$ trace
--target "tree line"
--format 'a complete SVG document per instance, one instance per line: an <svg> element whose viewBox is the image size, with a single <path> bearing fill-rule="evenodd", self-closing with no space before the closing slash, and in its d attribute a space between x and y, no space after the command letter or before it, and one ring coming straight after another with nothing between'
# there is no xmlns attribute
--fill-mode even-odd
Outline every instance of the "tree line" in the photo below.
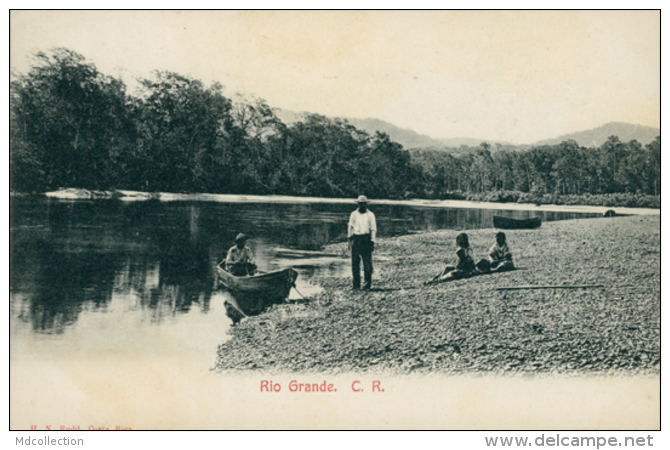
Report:
<svg viewBox="0 0 670 450"><path fill-rule="evenodd" d="M660 136L644 146L634 140L626 143L611 135L602 146L586 148L571 140L559 144L535 147L525 151L498 150L492 152L489 143L482 143L479 147L458 156L434 150L418 150L413 152L413 160L423 167L425 195L441 198L455 192L467 192L476 193L510 191L529 193L540 195L551 194L566 195L630 193L660 196Z"/></svg>
<svg viewBox="0 0 670 450"><path fill-rule="evenodd" d="M517 192L543 194L604 194L625 192L660 196L660 137L644 147L635 141L624 143L613 136L599 148L583 148L573 141L521 151L491 147L487 142L461 155L429 150L406 150L383 133L368 134L345 121L308 113L297 123L287 124L278 119L272 107L260 99L225 96L222 85L205 86L201 81L171 72L155 72L151 78L139 80L139 89L129 94L123 81L100 73L93 64L75 52L61 48L35 54L33 67L25 74L14 74L10 87L10 186L13 191L38 193L65 187L99 190L127 189L154 192L192 192L303 195L330 197L357 196L360 192L374 198L451 198L458 193Z"/></svg>

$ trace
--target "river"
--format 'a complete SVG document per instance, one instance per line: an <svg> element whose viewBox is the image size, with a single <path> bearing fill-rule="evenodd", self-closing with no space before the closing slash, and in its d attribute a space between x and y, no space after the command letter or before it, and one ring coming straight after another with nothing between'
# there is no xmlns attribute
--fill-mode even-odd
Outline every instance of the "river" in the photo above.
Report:
<svg viewBox="0 0 670 450"><path fill-rule="evenodd" d="M225 255L237 233L244 232L262 270L298 265L298 291L307 296L320 288L309 283L314 274L349 276L347 257L293 260L275 257L276 248L319 250L328 244L345 240L348 215L356 206L352 203L323 202L211 201L178 200L174 201L66 200L43 197L18 197L11 200L10 223L10 349L12 358L29 359L46 357L83 358L101 352L123 351L141 358L175 356L175 352L204 361L214 362L216 346L225 340L231 321L226 317L223 302L227 293L215 289L215 266ZM544 221L601 216L598 212L585 213L545 211L502 210L448 207L429 207L421 204L380 202L369 206L376 213L380 238L430 230L490 228L494 213L517 218L541 216Z"/></svg>

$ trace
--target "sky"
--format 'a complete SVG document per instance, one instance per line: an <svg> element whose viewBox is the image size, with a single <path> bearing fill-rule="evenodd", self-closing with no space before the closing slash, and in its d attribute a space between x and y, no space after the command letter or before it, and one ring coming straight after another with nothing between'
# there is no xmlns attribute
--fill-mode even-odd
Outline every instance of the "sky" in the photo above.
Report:
<svg viewBox="0 0 670 450"><path fill-rule="evenodd" d="M82 54L104 74L122 78L132 91L138 78L150 77L153 70L169 70L210 83L221 82L228 96L239 94L265 99L271 106L296 112L312 112L334 117L378 118L435 138L466 137L523 144L597 127L613 121L660 127L660 11L210 11L11 11L10 16L10 67L19 74L29 71L32 53L62 46Z"/></svg>

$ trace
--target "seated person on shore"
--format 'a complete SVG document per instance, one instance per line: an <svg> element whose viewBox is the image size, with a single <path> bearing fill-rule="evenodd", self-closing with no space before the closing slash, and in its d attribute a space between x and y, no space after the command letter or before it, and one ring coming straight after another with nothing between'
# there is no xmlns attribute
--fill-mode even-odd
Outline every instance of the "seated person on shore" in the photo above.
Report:
<svg viewBox="0 0 670 450"><path fill-rule="evenodd" d="M236 245L229 249L225 263L225 267L227 271L236 276L254 275L257 267L255 263L253 254L250 248L245 246L247 238L244 234L240 233L235 240Z"/></svg>
<svg viewBox="0 0 670 450"><path fill-rule="evenodd" d="M495 236L496 238L496 243L489 249L489 259L491 272L499 272L511 270L515 269L512 259L512 255L509 250L506 240L506 236L504 232L497 232Z"/></svg>
<svg viewBox="0 0 670 450"><path fill-rule="evenodd" d="M473 252L469 245L469 240L467 234L462 233L457 236L456 241L459 248L456 253L458 258L458 262L456 266L452 265L447 265L440 274L437 275L427 283L434 283L456 279L465 278L473 275L477 273L473 257Z"/></svg>

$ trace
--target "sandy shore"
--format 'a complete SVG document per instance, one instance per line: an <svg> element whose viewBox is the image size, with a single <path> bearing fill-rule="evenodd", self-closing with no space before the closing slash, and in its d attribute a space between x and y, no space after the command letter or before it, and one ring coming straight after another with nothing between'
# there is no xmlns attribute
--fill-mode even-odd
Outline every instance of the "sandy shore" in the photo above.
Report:
<svg viewBox="0 0 670 450"><path fill-rule="evenodd" d="M519 270L429 286L421 284L454 259L456 231L448 230L381 240L377 245L373 292L351 291L349 278L323 278L315 280L326 289L306 304L277 307L263 315L246 319L232 330L233 338L219 347L217 368L224 371L250 369L270 372L471 373L570 373L581 374L640 373L657 374L660 370L660 215L550 222L535 230L509 230L506 235ZM468 231L475 255L482 258L494 240L494 229ZM568 285L604 285L604 288L497 291L496 287L527 285Z"/></svg>
<svg viewBox="0 0 670 450"><path fill-rule="evenodd" d="M249 195L200 193L196 194L164 193L152 193L137 191L120 190L114 191L94 191L68 188L45 193L45 196L63 200L116 199L126 202L154 200L165 202L178 201L203 201L229 203L299 203L303 204L316 203L343 204L354 204L354 200L349 198L302 197L281 195ZM459 200L433 200L421 199L399 200L372 199L372 204L383 204L438 208L511 210L564 212L604 213L613 208L617 214L628 215L632 214L641 215L660 215L660 209L582 205L556 205L552 204L538 205L527 203L508 203L482 202Z"/></svg>

